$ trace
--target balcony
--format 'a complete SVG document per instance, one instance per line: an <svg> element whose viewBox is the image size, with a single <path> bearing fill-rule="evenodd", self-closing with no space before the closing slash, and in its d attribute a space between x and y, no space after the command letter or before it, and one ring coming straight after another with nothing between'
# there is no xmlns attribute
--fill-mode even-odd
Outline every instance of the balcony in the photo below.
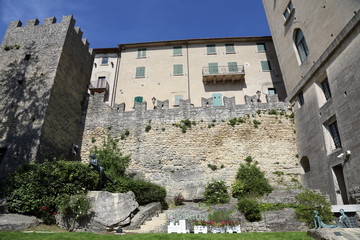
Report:
<svg viewBox="0 0 360 240"><path fill-rule="evenodd" d="M99 93L108 92L109 90L109 85L107 81L105 80L99 80L95 82L91 82L90 86L89 87L90 92L93 96L94 93Z"/></svg>
<svg viewBox="0 0 360 240"><path fill-rule="evenodd" d="M232 83L244 80L245 76L244 66L242 65L232 65L230 66L216 66L204 67L202 71L204 84L213 83L213 84L220 83L228 83L228 82Z"/></svg>

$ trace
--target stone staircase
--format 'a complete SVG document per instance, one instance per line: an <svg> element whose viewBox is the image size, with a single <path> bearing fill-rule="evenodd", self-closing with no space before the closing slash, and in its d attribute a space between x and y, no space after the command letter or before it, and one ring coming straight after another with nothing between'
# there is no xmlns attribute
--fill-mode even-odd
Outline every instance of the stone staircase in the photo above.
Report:
<svg viewBox="0 0 360 240"><path fill-rule="evenodd" d="M163 232L163 229L167 222L167 216L165 211L161 212L163 213L160 213L156 216L152 217L152 219L147 221L145 221L143 225L141 225L140 229L130 230L125 230L126 233L154 233Z"/></svg>

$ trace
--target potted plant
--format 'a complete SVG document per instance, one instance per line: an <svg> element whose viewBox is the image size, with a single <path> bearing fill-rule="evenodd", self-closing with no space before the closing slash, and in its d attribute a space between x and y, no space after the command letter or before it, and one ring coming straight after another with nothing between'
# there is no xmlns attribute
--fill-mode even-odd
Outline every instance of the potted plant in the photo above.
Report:
<svg viewBox="0 0 360 240"><path fill-rule="evenodd" d="M202 233L207 233L208 231L207 225L208 223L206 221L202 220L193 220L192 222L194 226L194 232L195 234Z"/></svg>

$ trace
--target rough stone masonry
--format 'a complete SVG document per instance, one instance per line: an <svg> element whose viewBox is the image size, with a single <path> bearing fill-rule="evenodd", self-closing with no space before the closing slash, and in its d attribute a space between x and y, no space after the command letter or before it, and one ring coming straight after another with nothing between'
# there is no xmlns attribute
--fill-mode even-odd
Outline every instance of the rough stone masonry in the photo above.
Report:
<svg viewBox="0 0 360 240"><path fill-rule="evenodd" d="M131 154L131 162L128 172L138 177L143 178L166 187L169 200L176 194L180 193L188 200L201 199L207 183L213 179L226 181L228 187L234 181L238 167L243 163L246 156L252 156L266 174L273 186L296 186L301 180L303 170L298 163L293 120L284 114L290 114L288 105L282 102L240 105L236 105L233 98L224 98L224 106L218 107L191 107L190 101L182 101L179 109L168 109L166 104L160 103L155 110L146 110L146 103L137 104L134 111L125 112L118 106L111 108L102 101L103 95L95 95L90 98L82 146L82 160L86 162L93 147L102 145L104 139L109 135L118 140L120 148L127 154ZM176 125L187 118L196 124L187 129L185 133ZM229 125L229 119L242 117L246 121L233 127ZM280 114L281 110L284 115L268 115L268 109L277 109ZM261 122L256 129L254 120ZM145 130L147 126L151 126L150 131ZM216 171L210 168L216 166ZM127 130L129 135L124 135Z"/></svg>

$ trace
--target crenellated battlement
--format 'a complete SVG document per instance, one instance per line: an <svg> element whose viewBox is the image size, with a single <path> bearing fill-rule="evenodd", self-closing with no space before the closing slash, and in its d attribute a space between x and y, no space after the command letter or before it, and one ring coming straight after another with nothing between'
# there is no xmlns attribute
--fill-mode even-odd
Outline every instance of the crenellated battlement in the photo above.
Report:
<svg viewBox="0 0 360 240"><path fill-rule="evenodd" d="M19 39L23 39L23 41L30 40L34 38L38 39L42 37L49 39L53 38L56 39L61 39L61 35L68 34L72 29L75 34L77 38L81 40L86 48L89 48L90 43L83 37L83 33L79 27L75 27L76 20L74 19L72 15L62 16L61 22L57 23L56 17L45 18L45 19L42 25L38 19L29 19L24 27L23 24L20 20L15 21L11 21L9 25L3 41L3 45L7 45L15 39L19 42ZM92 49L89 49L90 54L92 54ZM44 33L39 35L39 31L41 31Z"/></svg>

